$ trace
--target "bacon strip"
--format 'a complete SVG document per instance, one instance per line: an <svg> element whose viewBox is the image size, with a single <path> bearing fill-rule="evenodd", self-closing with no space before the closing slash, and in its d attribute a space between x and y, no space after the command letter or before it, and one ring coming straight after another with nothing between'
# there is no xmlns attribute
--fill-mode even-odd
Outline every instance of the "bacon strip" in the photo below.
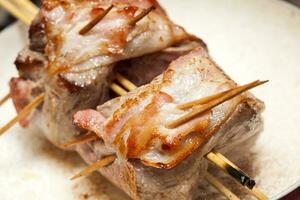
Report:
<svg viewBox="0 0 300 200"><path fill-rule="evenodd" d="M34 90L36 87L36 83L30 80L23 78L12 78L9 83L10 89L10 94L15 107L17 112L19 112L34 99ZM27 115L27 117L19 121L20 125L23 127L27 127L33 115L32 111L31 114Z"/></svg>
<svg viewBox="0 0 300 200"><path fill-rule="evenodd" d="M107 113L107 106L109 102L98 108L100 115L105 116L102 114L102 107L106 117L105 122L101 121L98 128L93 127L93 131L100 133L106 145L113 148L125 159L139 159L146 165L159 168L173 168L186 158L196 149L204 145L228 118L242 100L243 96L239 96L217 106L211 110L175 128L170 128L166 125L171 121L185 115L190 112L192 108L181 110L177 105L212 95L236 87L236 84L228 79L223 73L219 73L219 69L209 57L203 47L199 48L173 62L163 74L155 79L148 85L141 87L126 95L121 97L116 101L110 114ZM91 131L91 127L86 129Z"/></svg>
<svg viewBox="0 0 300 200"><path fill-rule="evenodd" d="M60 1L44 0L41 14L44 18L48 43L46 47L46 53L49 57L49 73L69 71L78 72L97 67L105 66L116 62L122 60L143 55L149 53L158 51L191 37L182 28L172 23L154 0L115 0L106 2L104 1L76 1L72 0ZM83 35L79 33L81 29L111 5L115 5L108 14L87 33ZM135 24L130 23L147 8L157 7L152 12Z"/></svg>

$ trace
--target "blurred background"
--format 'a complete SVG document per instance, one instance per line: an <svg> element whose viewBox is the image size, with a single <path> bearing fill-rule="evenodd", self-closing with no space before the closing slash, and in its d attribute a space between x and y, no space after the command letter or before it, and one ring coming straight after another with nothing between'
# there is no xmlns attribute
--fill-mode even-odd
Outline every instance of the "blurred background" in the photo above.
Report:
<svg viewBox="0 0 300 200"><path fill-rule="evenodd" d="M10 24L14 22L16 20L4 10L0 7L0 31ZM299 7L300 7L300 0L285 0L287 1ZM38 5L39 5L40 1L41 0L33 0L31 1Z"/></svg>

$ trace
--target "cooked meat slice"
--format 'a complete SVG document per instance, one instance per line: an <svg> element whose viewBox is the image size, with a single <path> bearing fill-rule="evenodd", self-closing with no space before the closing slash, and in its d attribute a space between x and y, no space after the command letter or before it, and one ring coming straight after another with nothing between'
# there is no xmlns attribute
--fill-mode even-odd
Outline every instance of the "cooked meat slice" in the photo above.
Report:
<svg viewBox="0 0 300 200"><path fill-rule="evenodd" d="M47 60L44 55L38 52L30 50L30 49L27 45L19 54L15 62L15 64L19 73L19 76L22 77L29 79L33 81L39 81L46 76L46 72Z"/></svg>
<svg viewBox="0 0 300 200"><path fill-rule="evenodd" d="M17 112L21 111L24 107L32 101L36 95L40 93L40 89L38 84L28 79L22 78L12 78L9 83L10 89L10 94ZM24 127L27 127L33 115L34 111L33 111L25 118L21 120L20 121L20 125Z"/></svg>
<svg viewBox="0 0 300 200"><path fill-rule="evenodd" d="M116 66L114 70L114 74L119 73L135 84L137 86L141 86L150 82L157 76L162 74L166 69L171 62L175 60L179 57L188 53L197 47L201 46L205 47L203 42L199 40L192 41L188 40L178 44L176 46L168 48L158 52L151 54L128 60L123 61L116 64Z"/></svg>
<svg viewBox="0 0 300 200"><path fill-rule="evenodd" d="M45 101L47 105L43 105L45 115L57 115L58 124L52 119L50 124L42 115L34 119L39 121L38 125L44 130L49 139L53 142L58 145L73 139L71 137L75 136L82 133L76 129L76 134L72 135L74 132L74 126L66 126L68 120L72 119L70 112L66 109L74 109L82 104L81 102L89 103L93 102L92 109L101 102L108 100L111 96L108 91L108 86L114 79L114 75L117 72L124 74L128 79L133 81L136 85L142 85L148 83L155 77L163 72L171 61L187 53L197 46L202 45L202 43L197 41L186 41L174 47L168 48L159 52L132 59L119 62L114 68L114 74L109 71L105 72L98 71L100 77L101 73L104 77L96 79L102 80L103 88L94 88L93 92L89 91L96 85L90 83L91 87L87 86L83 87L77 86L66 80L63 76L59 76L59 81L57 95L49 93L49 98ZM19 55L16 63L21 76L33 81L39 86L39 90L35 91L43 92L49 86L45 86L43 80L45 76L45 66L47 61L42 54L25 48ZM66 105L60 107L65 114L56 113L49 110L54 107L49 105L50 103L55 105L61 98L66 99L62 102L67 102ZM60 131L49 131L50 126L62 126L61 130L68 128L66 138L62 139L60 138L64 136ZM28 104L38 93L34 93L34 96L27 98L29 96L22 96ZM69 94L69 97L58 97L63 94ZM26 104L22 104L22 107L19 106L17 111L21 110ZM111 68L100 68L103 70L111 70ZM86 76L84 76L84 80L91 80ZM59 136L55 136L54 132L60 135ZM79 107L75 110L84 109ZM102 97L97 97L97 95L102 95ZM89 71L95 73L95 70ZM87 75L89 72L85 72ZM15 92L12 89L11 92ZM72 102L77 102L76 104Z"/></svg>
<svg viewBox="0 0 300 200"><path fill-rule="evenodd" d="M170 66L164 73L149 84L138 89L124 96L120 97L118 104L109 116L104 116L108 119L97 126L97 130L93 129L105 142L107 146L115 148L117 153L125 159L141 159L144 164L160 168L171 168L175 166L188 156L195 149L202 146L218 129L223 122L230 116L232 112L243 99L243 96L237 97L218 106L211 111L199 116L180 126L175 128L169 128L168 123L182 116L192 109L182 110L176 107L176 105L191 101L223 91L235 87L235 83L227 78L223 73L218 73L219 69L216 67L209 67L215 65L203 48L198 48L197 50L172 62Z"/></svg>
<svg viewBox="0 0 300 200"><path fill-rule="evenodd" d="M47 57L43 54L44 52L46 37L44 33L44 27L40 16L37 16L35 20L32 23L29 32L30 44L24 47L23 49L18 55L15 61L15 64L19 74L19 78L12 78L10 82L10 94L17 112L19 112L37 96L45 90L43 86L45 77L47 76L46 70L48 63ZM41 112L40 110L32 112L29 116L24 119L20 121L20 125L24 127L29 124L33 117L33 113Z"/></svg>
<svg viewBox="0 0 300 200"><path fill-rule="evenodd" d="M213 149L222 149L225 144L228 149L247 139L257 136L262 129L261 113L264 107L263 103L248 93L236 97L176 128L170 129L165 124L189 111L179 110L175 105L204 97L235 87L235 83L213 62L204 49L200 47L187 55L182 57L171 63L167 70L160 76L153 80L150 84L140 87L124 96L112 100L98 107L97 111L81 111L76 113L74 117L74 123L80 127L96 133L103 141L90 143L78 146L77 150L87 162L92 163L106 154L99 153L103 149L109 150L109 153L114 153L119 157L113 164L100 170L101 173L129 194L133 199L164 199L168 198L175 199L191 199L202 176L192 169L198 170L206 164L203 160L204 155ZM187 177L188 183L175 178L180 177L191 176L191 180ZM164 180L170 180L171 184L164 183ZM186 169L186 163L188 163L188 169Z"/></svg>
<svg viewBox="0 0 300 200"><path fill-rule="evenodd" d="M44 86L46 95L45 98L42 111L41 126L43 128L43 132L52 143L58 146L74 139L72 138L82 133L77 128L72 125L72 115L79 110L89 108L94 108L99 102L103 102L109 99L109 87L107 80L111 71L111 67L106 67L94 72L94 70L81 74L83 83L79 85L71 83L62 76L58 76L54 79L50 79Z"/></svg>
<svg viewBox="0 0 300 200"><path fill-rule="evenodd" d="M116 62L159 51L192 37L180 27L171 22L163 10L155 0L117 0L103 1L99 0L89 1L79 1L75 0L57 1L44 0L40 11L30 28L30 45L21 52L16 62L21 77L40 83L41 91L45 92L45 98L39 123L48 138L57 145L70 141L75 136L82 132L72 125L72 116L76 111L87 108L95 108L98 104L110 100L109 85L112 79L112 71ZM113 9L94 27L87 33L83 35L78 33L84 26L112 4L114 5ZM134 25L130 23L139 13L153 5L157 8Z"/></svg>
<svg viewBox="0 0 300 200"><path fill-rule="evenodd" d="M86 70L95 67L107 66L120 60L136 57L161 50L190 37L182 28L172 23L165 14L156 1L144 0L131 0L93 1L94 2L69 0L65 1L58 1L44 0L41 13L44 18L47 39L46 52L50 61L49 70L53 72L62 69L67 69L75 71L82 70ZM94 28L84 35L79 34L80 30L87 24L112 4L115 6ZM152 6L157 6L156 10L154 10L136 24L131 24L131 21L143 10Z"/></svg>
<svg viewBox="0 0 300 200"><path fill-rule="evenodd" d="M193 199L195 191L197 190L198 185L203 179L204 172L207 170L207 161L199 156L199 152L195 152L195 153L176 167L168 170L164 169L159 169L145 166L135 159L128 162L118 159L110 165L99 170L100 173L117 186L123 190L133 199L152 200L150 199L165 200L173 199L176 200L189 200ZM77 151L87 163L91 164L104 157L113 153L113 151L105 146L103 142L90 142L90 143L77 146Z"/></svg>
<svg viewBox="0 0 300 200"><path fill-rule="evenodd" d="M45 133L51 141L59 145L67 142L73 139L73 137L81 133L76 127L72 126L72 115L77 111L86 108L95 108L99 103L103 103L110 99L109 86L113 79L114 73L110 73L114 66L109 67L104 67L96 70L94 69L86 72L82 72L80 77L75 73L73 75L76 80L77 85L70 82L70 80L72 73L68 73L68 79L65 75L58 76L58 80L54 80L54 83L50 82L45 86L47 95L46 97L43 111L45 123L47 126L43 125ZM139 75L143 81L139 81L139 84L145 84L164 71L170 62L179 56L191 51L193 47L201 45L197 42L191 42L186 44L185 43L177 49L174 47L162 51L158 53L151 54L141 57L128 60L121 63L117 63L115 69L121 72L127 72L123 75L130 77ZM152 62L155 57L155 61L150 64L150 59ZM152 69L155 65L156 70ZM62 130L65 134L61 134ZM96 77L94 80L92 76ZM88 82L92 79L91 83ZM63 115L60 113L66 113Z"/></svg>

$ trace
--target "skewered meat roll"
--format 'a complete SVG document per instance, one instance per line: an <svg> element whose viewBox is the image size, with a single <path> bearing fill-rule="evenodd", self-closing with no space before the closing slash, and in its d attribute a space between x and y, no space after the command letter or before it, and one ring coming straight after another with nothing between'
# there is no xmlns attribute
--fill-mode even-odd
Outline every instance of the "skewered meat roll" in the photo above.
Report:
<svg viewBox="0 0 300 200"><path fill-rule="evenodd" d="M175 127L170 123L194 109L193 107L185 109L178 108L177 106L236 87L235 83L214 63L202 47L198 47L190 53L172 62L165 72L150 83L135 90L123 96L111 100L100 106L95 110L90 109L77 112L74 117L74 123L84 129L95 133L104 141L92 142L77 146L77 150L87 162L92 163L108 155L116 154L117 158L112 164L100 170L101 173L129 194L133 199L191 199L207 166L203 156L212 150L218 150L226 145L227 150L241 142L257 135L262 129L261 113L264 107L263 103L248 93L236 97Z"/></svg>
<svg viewBox="0 0 300 200"><path fill-rule="evenodd" d="M109 100L109 85L113 75L112 70L118 61L137 57L159 51L193 38L181 28L170 21L163 10L156 1L148 0L80 1L69 0L65 1L57 1L44 0L40 12L30 27L30 45L23 50L18 57L16 63L21 78L11 80L11 96L18 111L39 93L44 92L45 96L44 102L35 115L37 123L50 141L58 146L69 141L81 132L72 125L72 116L76 111L86 108L94 108L100 103ZM106 11L109 6L111 10L103 19L90 30L84 33L81 32L89 22ZM154 6L156 8L142 18L143 11ZM30 120L31 115L21 121L21 124L26 126ZM23 87L28 87L26 94L19 94Z"/></svg>
<svg viewBox="0 0 300 200"><path fill-rule="evenodd" d="M107 156L116 155L117 159L110 165L101 169L100 172L134 199L192 199L198 184L207 169L207 164L203 157L212 150L228 151L250 138L255 138L262 129L261 115L264 105L249 93L238 96L179 124L176 120L198 107L178 107L178 105L236 87L236 85L210 58L203 42L170 21L161 7L153 0L142 0L79 1L75 0L59 1L43 0L41 10L30 27L30 43L19 55L16 62L20 77L11 79L11 96L18 112L39 94L44 94L44 102L35 112L20 121L22 126L26 126L31 122L36 123L52 143L59 146L88 131L95 133L102 139L75 146L75 150L82 156L85 161L91 164ZM116 98L109 90L111 84L114 80L117 73L121 73L140 87L124 96Z"/></svg>

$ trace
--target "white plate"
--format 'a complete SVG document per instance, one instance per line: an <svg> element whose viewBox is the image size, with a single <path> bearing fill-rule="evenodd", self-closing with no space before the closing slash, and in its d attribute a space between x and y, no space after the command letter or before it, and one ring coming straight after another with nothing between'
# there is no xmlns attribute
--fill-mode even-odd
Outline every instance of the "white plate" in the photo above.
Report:
<svg viewBox="0 0 300 200"><path fill-rule="evenodd" d="M300 94L300 12L297 8L282 1L270 0L253 0L249 1L239 0L190 0L186 1L178 0L162 0L161 2L172 18L190 32L199 36L208 44L211 55L222 68L235 80L239 83L246 83L256 79L269 79L271 83L254 90L255 95L265 101L267 108L264 113L265 119L265 130L249 154L243 156L247 162L246 169L258 182L259 188L271 197L277 198L299 185L300 177L300 116L298 107ZM91 199L126 199L123 193L115 188L103 178L97 174L71 182L68 178L83 167L83 163L77 155L56 149L43 138L42 134L33 129L23 130L19 126L15 126L0 138L0 198L5 200L22 199L81 199L87 196ZM7 83L10 77L17 74L13 62L18 52L27 41L20 25L13 25L0 34L0 96L4 96L8 92ZM2 125L14 115L14 111L10 102L0 108L0 124ZM247 199L250 198L230 183L229 187ZM213 190L209 190L208 197L215 199L217 193ZM224 178L225 183L230 181ZM217 199L223 199L219 195Z"/></svg>

